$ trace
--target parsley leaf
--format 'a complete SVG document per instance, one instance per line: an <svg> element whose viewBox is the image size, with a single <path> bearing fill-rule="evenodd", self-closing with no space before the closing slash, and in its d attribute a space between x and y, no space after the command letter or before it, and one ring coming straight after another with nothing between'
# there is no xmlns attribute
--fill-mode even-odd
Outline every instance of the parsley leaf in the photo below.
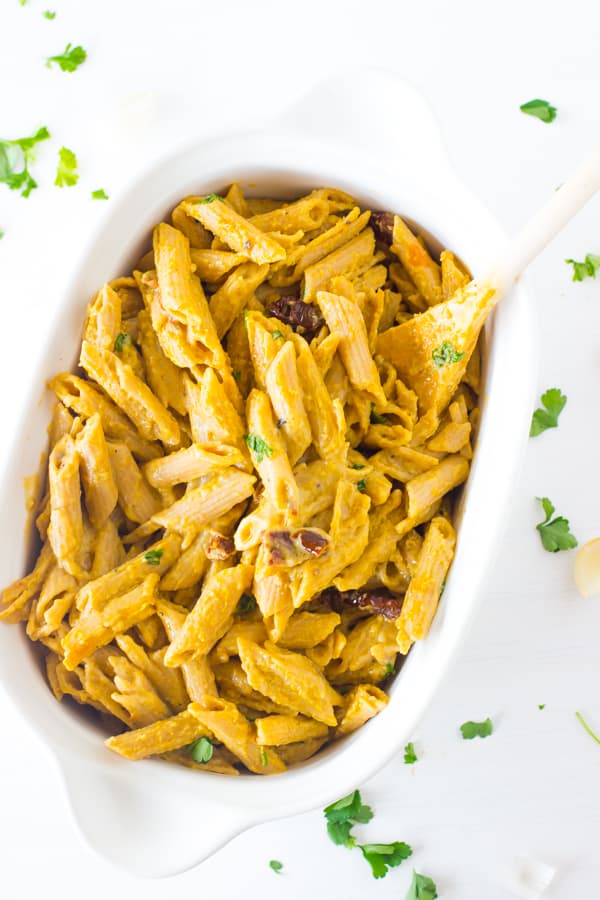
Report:
<svg viewBox="0 0 600 900"><path fill-rule="evenodd" d="M395 666L393 665L395 664L390 662L385 665L385 675L388 676L394 674Z"/></svg>
<svg viewBox="0 0 600 900"><path fill-rule="evenodd" d="M280 339L284 339L285 341L285 336L282 331L281 332L278 328L271 333L271 338L275 340Z"/></svg>
<svg viewBox="0 0 600 900"><path fill-rule="evenodd" d="M557 552L561 550L567 550L576 547L578 543L574 535L570 533L570 528L569 521L563 517L557 517L551 521L551 517L556 509L548 498L537 498L541 503L547 518L535 526L539 532L544 549L550 552Z"/></svg>
<svg viewBox="0 0 600 900"><path fill-rule="evenodd" d="M356 482L356 487L358 491L362 493L366 492L367 488L366 480L367 479L363 478Z"/></svg>
<svg viewBox="0 0 600 900"><path fill-rule="evenodd" d="M323 810L327 821L327 830L330 838L334 844L351 848L355 846L355 839L350 833L355 824L366 824L373 818L372 808L362 803L360 791L356 790L350 794L331 804Z"/></svg>
<svg viewBox="0 0 600 900"><path fill-rule="evenodd" d="M47 10L43 12L43 16L48 20L54 20L56 16L56 12Z"/></svg>
<svg viewBox="0 0 600 900"><path fill-rule="evenodd" d="M438 897L436 886L432 879L427 876L422 875L413 870L413 878L407 894L405 900L436 900Z"/></svg>
<svg viewBox="0 0 600 900"><path fill-rule="evenodd" d="M93 199L108 200L109 198L104 189L99 189L91 192L91 196Z"/></svg>
<svg viewBox="0 0 600 900"><path fill-rule="evenodd" d="M388 424L388 419L386 415L378 414L375 410L375 403L371 401L370 420L371 424Z"/></svg>
<svg viewBox="0 0 600 900"><path fill-rule="evenodd" d="M5 234L6 233L2 230L0 230L0 240L4 238Z"/></svg>
<svg viewBox="0 0 600 900"><path fill-rule="evenodd" d="M239 381L241 377L241 371L239 370L233 370L232 374L233 378L237 381Z"/></svg>
<svg viewBox="0 0 600 900"><path fill-rule="evenodd" d="M263 766L266 767L268 766L268 758L266 750L262 747L260 755L261 755L261 761Z"/></svg>
<svg viewBox="0 0 600 900"><path fill-rule="evenodd" d="M243 615L253 611L257 608L257 602L254 596L245 592L241 597L236 608L235 614L239 615Z"/></svg>
<svg viewBox="0 0 600 900"><path fill-rule="evenodd" d="M538 707L539 710L543 710L545 708L545 704L539 704Z"/></svg>
<svg viewBox="0 0 600 900"><path fill-rule="evenodd" d="M388 844L371 844L359 845L364 858L368 861L371 867L373 875L376 879L385 877L389 868L396 867L400 865L403 861L412 855L412 848L404 842L395 842Z"/></svg>
<svg viewBox="0 0 600 900"><path fill-rule="evenodd" d="M365 464L355 463L350 466L351 469L358 470L363 469L365 468Z"/></svg>
<svg viewBox="0 0 600 900"><path fill-rule="evenodd" d="M160 565L160 560L164 552L164 549L149 549L142 557L143 561L150 565Z"/></svg>
<svg viewBox="0 0 600 900"><path fill-rule="evenodd" d="M59 160L57 168L56 178L54 184L59 187L70 186L76 185L79 177L77 171L77 156L69 149L63 146L59 151Z"/></svg>
<svg viewBox="0 0 600 900"><path fill-rule="evenodd" d="M257 435L251 433L245 434L245 440L248 447L255 456L258 463L262 462L265 456L272 457L274 452L272 448L268 445L264 439Z"/></svg>
<svg viewBox="0 0 600 900"><path fill-rule="evenodd" d="M458 352L454 347L450 341L444 341L440 346L432 351L432 358L436 368L441 368L449 364L453 364L461 360L465 356L464 352Z"/></svg>
<svg viewBox="0 0 600 900"><path fill-rule="evenodd" d="M74 72L79 66L85 62L87 54L84 48L78 45L73 47L71 43L68 43L63 53L58 55L47 58L46 63L47 67L51 67L53 63L57 64L63 72Z"/></svg>
<svg viewBox="0 0 600 900"><path fill-rule="evenodd" d="M587 723L581 713L577 712L575 714L577 718L581 724L588 734L592 737L594 741L600 744L600 739L594 732Z"/></svg>
<svg viewBox="0 0 600 900"><path fill-rule="evenodd" d="M34 147L38 143L51 137L46 127L41 127L33 136L12 140L0 140L0 183L4 183L12 190L19 190L22 197L28 197L33 189L37 188L37 183L33 178L28 168L34 157Z"/></svg>
<svg viewBox="0 0 600 900"><path fill-rule="evenodd" d="M549 428L558 427L558 418L567 403L567 397L557 388L551 388L541 395L541 401L543 408L539 408L534 411L530 428L530 437L537 436Z"/></svg>
<svg viewBox="0 0 600 900"><path fill-rule="evenodd" d="M404 749L404 764L414 764L418 759L415 750L413 742L409 742Z"/></svg>
<svg viewBox="0 0 600 900"><path fill-rule="evenodd" d="M566 259L565 262L573 265L573 281L582 281L587 277L595 277L596 273L600 267L600 255L587 254L583 262L579 262L572 259Z"/></svg>
<svg viewBox="0 0 600 900"><path fill-rule="evenodd" d="M526 114L537 118L546 123L551 123L556 117L557 113L557 109L548 103L548 101L540 99L534 99L521 105L520 110Z"/></svg>
<svg viewBox="0 0 600 900"><path fill-rule="evenodd" d="M217 200L224 202L224 198L219 195L215 193L210 194L195 201L199 204L203 204L210 203Z"/></svg>
<svg viewBox="0 0 600 900"><path fill-rule="evenodd" d="M461 733L464 739L469 740L473 739L476 737L484 738L491 735L493 732L493 725L491 719L488 718L482 722L467 721L460 726Z"/></svg>
<svg viewBox="0 0 600 900"><path fill-rule="evenodd" d="M214 747L211 741L207 737L202 737L190 745L189 746L188 751L193 760L199 763L207 763L212 759L214 751Z"/></svg>
<svg viewBox="0 0 600 900"><path fill-rule="evenodd" d="M270 860L269 862L269 866L275 873L280 874L283 868L283 864L280 861L276 860Z"/></svg>
<svg viewBox="0 0 600 900"><path fill-rule="evenodd" d="M121 352L125 344L131 343L131 336L127 333L119 333L116 338L114 344L114 348L115 352Z"/></svg>

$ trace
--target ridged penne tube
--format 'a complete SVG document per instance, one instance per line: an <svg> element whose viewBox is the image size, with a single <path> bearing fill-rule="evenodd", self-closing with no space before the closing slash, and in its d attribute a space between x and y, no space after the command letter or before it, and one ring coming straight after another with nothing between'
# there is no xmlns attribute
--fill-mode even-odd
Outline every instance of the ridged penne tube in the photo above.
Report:
<svg viewBox="0 0 600 900"><path fill-rule="evenodd" d="M303 299L308 302L316 296L316 292L320 289L325 289L329 280L336 275L343 275L350 276L371 260L375 250L375 243L373 231L369 228L365 228L363 232L328 255L305 269L304 274L304 292Z"/></svg>
<svg viewBox="0 0 600 900"><path fill-rule="evenodd" d="M212 734L198 719L186 710L177 715L166 718L147 726L112 737L105 741L105 746L129 760L138 760L163 753L183 747L203 737L210 738Z"/></svg>
<svg viewBox="0 0 600 900"><path fill-rule="evenodd" d="M184 377L184 392L186 408L189 416L192 435L195 442L200 443L210 442L227 444L245 450L243 438L245 430L240 414L231 401L225 386L219 379L214 369L207 367L197 383L190 378Z"/></svg>
<svg viewBox="0 0 600 900"><path fill-rule="evenodd" d="M429 440L427 444L427 449L434 452L449 453L456 453L463 449L468 443L471 435L471 424L468 422L461 423L455 422L449 422L439 430L434 437Z"/></svg>
<svg viewBox="0 0 600 900"><path fill-rule="evenodd" d="M149 653L128 634L116 635L115 643L132 664L142 671L151 682L160 696L172 710L179 712L186 708L189 700L181 672L165 666L162 661L166 651L166 647Z"/></svg>
<svg viewBox="0 0 600 900"><path fill-rule="evenodd" d="M200 223L190 216L186 214L181 203L172 211L171 220L173 227L180 231L189 241L191 248L200 249L206 249L211 247L213 236Z"/></svg>
<svg viewBox="0 0 600 900"><path fill-rule="evenodd" d="M198 655L206 655L214 645L226 632L232 623L232 618L241 596L251 583L254 569L250 566L240 565L225 570L205 579L201 594L170 645L165 658L166 666L178 666Z"/></svg>
<svg viewBox="0 0 600 900"><path fill-rule="evenodd" d="M100 391L88 382L75 375L64 373L50 380L49 387L66 406L85 419L99 412L104 433L108 438L122 441L127 444L134 455L140 459L149 460L161 454L160 445L144 438L120 409Z"/></svg>
<svg viewBox="0 0 600 900"><path fill-rule="evenodd" d="M469 464L463 457L454 455L446 457L435 467L414 477L406 483L407 510L408 518L417 522L426 510L466 479L469 469Z"/></svg>
<svg viewBox="0 0 600 900"><path fill-rule="evenodd" d="M268 636L263 622L251 620L249 621L235 621L221 639L212 650L211 657L215 664L227 663L232 656L237 656L238 651L237 644L238 637L244 637L254 642L261 643L265 641Z"/></svg>
<svg viewBox="0 0 600 900"><path fill-rule="evenodd" d="M170 711L155 689L151 682L143 672L122 656L114 656L109 659L113 667L115 688L110 698L124 708L129 714L131 727L136 728L142 727L152 724L169 716Z"/></svg>
<svg viewBox="0 0 600 900"><path fill-rule="evenodd" d="M251 214L246 198L241 187L238 182L233 182L230 186L224 198L229 205L244 218L248 218Z"/></svg>
<svg viewBox="0 0 600 900"><path fill-rule="evenodd" d="M229 251L206 249L195 249L192 245L190 252L192 263L195 267L196 274L201 280L205 280L211 282L217 282L235 267L247 261L247 256Z"/></svg>
<svg viewBox="0 0 600 900"><path fill-rule="evenodd" d="M201 579L205 573L209 562L205 552L205 544L204 537L201 533L180 555L162 578L159 586L162 591L175 591L194 587Z"/></svg>
<svg viewBox="0 0 600 900"><path fill-rule="evenodd" d="M359 210L356 206L344 219L340 220L331 228L316 237L304 246L302 254L294 270L294 276L297 280L308 267L315 264L357 236L367 224L371 213L366 211L358 216Z"/></svg>
<svg viewBox="0 0 600 900"><path fill-rule="evenodd" d="M65 434L70 433L74 420L74 418L66 407L61 402L57 402L54 406L51 420L48 429L48 436L49 450L51 451L61 437Z"/></svg>
<svg viewBox="0 0 600 900"><path fill-rule="evenodd" d="M180 668L187 692L191 700L201 700L204 695L218 696L215 677L207 656L196 656L187 662L182 664ZM187 612L166 601L160 601L157 605L157 610L170 642L172 642L181 630L187 616ZM165 647L163 659L167 652Z"/></svg>
<svg viewBox="0 0 600 900"><path fill-rule="evenodd" d="M344 713L335 734L340 737L353 732L360 727L367 721L379 713L389 702L388 696L380 689L373 685L361 684L351 689L345 699L346 703Z"/></svg>
<svg viewBox="0 0 600 900"><path fill-rule="evenodd" d="M213 733L216 739L225 745L229 751L242 761L250 771L259 774L273 774L284 771L285 767L275 751L269 748L261 748L257 745L255 728L240 712L234 704L226 700L207 696L202 701L191 703L188 709L198 720L203 725Z"/></svg>
<svg viewBox="0 0 600 900"><path fill-rule="evenodd" d="M289 577L286 571L278 571L270 568L266 562L266 548L264 543L259 549L256 561L255 576L253 591L266 628L272 640L278 641L294 611L294 605L290 585Z"/></svg>
<svg viewBox="0 0 600 900"><path fill-rule="evenodd" d="M431 522L426 532L415 572L412 578L405 596L399 621L400 626L412 640L420 640L426 636L437 607L444 582L453 557L456 540L456 534L450 522L443 517L436 517Z"/></svg>
<svg viewBox="0 0 600 900"><path fill-rule="evenodd" d="M380 451L369 458L369 463L374 469L382 472L397 481L405 483L421 473L435 468L439 463L439 459L433 455L411 447L403 446L397 446Z"/></svg>
<svg viewBox="0 0 600 900"><path fill-rule="evenodd" d="M393 522L379 519L370 523L368 544L361 558L344 569L333 581L339 591L356 590L367 584L374 574L378 565L390 560L398 544L400 537L395 528Z"/></svg>
<svg viewBox="0 0 600 900"><path fill-rule="evenodd" d="M181 415L185 415L186 411L182 388L181 371L165 354L162 348L158 337L152 326L151 317L147 310L142 310L138 313L139 339L149 386L164 406L173 408Z"/></svg>
<svg viewBox="0 0 600 900"><path fill-rule="evenodd" d="M194 480L207 473L219 469L225 469L231 466L245 467L248 463L240 451L228 445L214 442L208 442L203 444L195 443L188 447L162 458L154 460L144 466L144 473L148 481L154 488L161 488Z"/></svg>
<svg viewBox="0 0 600 900"><path fill-rule="evenodd" d="M341 432L339 419L336 414L333 402L311 351L302 338L298 337L294 339L297 356L296 362L298 375L303 389L304 406L311 426L313 443L321 459L328 459L342 454L345 440L344 432Z"/></svg>
<svg viewBox="0 0 600 900"><path fill-rule="evenodd" d="M399 216L395 216L393 229L392 252L397 255L406 270L429 306L435 305L441 301L442 297L440 266L432 260L427 250Z"/></svg>
<svg viewBox="0 0 600 900"><path fill-rule="evenodd" d="M339 352L351 384L357 389L369 392L377 403L385 404L386 398L381 385L378 371L370 351L365 323L358 305L345 297L319 290L315 296L331 333L339 337Z"/></svg>
<svg viewBox="0 0 600 900"><path fill-rule="evenodd" d="M143 582L125 593L115 597L108 601L101 612L90 607L83 610L75 625L62 640L65 667L71 671L83 660L87 658L96 650L112 641L117 634L126 631L138 622L152 614L158 576L153 574L147 576Z"/></svg>
<svg viewBox="0 0 600 900"><path fill-rule="evenodd" d="M280 330L278 320L265 318L262 314L255 311L249 311L245 316L245 325L250 354L254 373L254 379L257 386L260 390L266 390L266 375L269 368L276 356L280 348L278 340L273 338L273 334Z"/></svg>
<svg viewBox="0 0 600 900"><path fill-rule="evenodd" d="M327 674L333 677L350 673L361 672L367 668L375 661L382 665L394 661L397 651L396 641L397 637L396 622L387 620L379 616L373 616L358 622L348 634L346 643L341 653L340 660L331 664L327 670Z"/></svg>
<svg viewBox="0 0 600 900"><path fill-rule="evenodd" d="M447 250L443 250L440 256L441 278L441 286L442 300L448 299L460 288L467 284L470 278L469 274L461 269L457 263L453 254Z"/></svg>
<svg viewBox="0 0 600 900"><path fill-rule="evenodd" d="M329 684L318 667L304 655L283 649L267 641L263 647L243 638L238 638L238 650L242 666L252 687L278 704L288 706L295 711L324 724L336 726L337 722L333 709L334 705L341 705L342 701L341 697Z"/></svg>
<svg viewBox="0 0 600 900"><path fill-rule="evenodd" d="M93 550L93 560L89 575L90 580L94 580L121 565L125 558L125 552L115 522L110 517L98 531Z"/></svg>
<svg viewBox="0 0 600 900"><path fill-rule="evenodd" d="M324 613L299 612L292 616L278 642L282 647L292 650L302 650L314 647L319 644L329 636L341 622L340 616L336 612Z"/></svg>
<svg viewBox="0 0 600 900"><path fill-rule="evenodd" d="M116 504L119 493L111 467L109 452L102 427L100 414L95 414L88 419L75 441L80 463L80 475L84 491L86 508L91 522L96 529L100 529L112 512Z"/></svg>
<svg viewBox="0 0 600 900"><path fill-rule="evenodd" d="M136 523L142 523L148 520L161 509L160 498L147 482L126 445L122 443L108 442L108 451L115 483L118 490L118 497L119 505L128 519Z"/></svg>
<svg viewBox="0 0 600 900"><path fill-rule="evenodd" d="M278 750L278 755L287 767L298 764L314 756L318 751L327 741L326 737L314 738L288 745L281 746Z"/></svg>
<svg viewBox="0 0 600 900"><path fill-rule="evenodd" d="M225 335L235 320L242 312L258 287L267 277L270 268L267 264L259 265L253 262L246 262L241 265L237 266L227 278L224 284L217 289L210 299L210 310L220 339Z"/></svg>
<svg viewBox="0 0 600 900"><path fill-rule="evenodd" d="M283 435L290 464L293 466L304 453L312 442L311 427L304 407L303 394L298 375L294 345L292 341L285 341L266 372L266 388L278 422L281 422L281 431Z"/></svg>
<svg viewBox="0 0 600 900"><path fill-rule="evenodd" d="M79 466L79 459L74 440L68 435L64 435L56 445L50 454L48 471L50 496L50 523L48 529L48 538L54 554L59 564L68 572L77 577L81 576L82 570L77 558L83 538L83 522L81 504L81 492Z"/></svg>
<svg viewBox="0 0 600 900"><path fill-rule="evenodd" d="M328 736L328 726L314 720L300 716L291 716L274 715L256 719L257 743L262 746L277 746L286 745L313 738L319 738Z"/></svg>
<svg viewBox="0 0 600 900"><path fill-rule="evenodd" d="M159 440L169 447L176 447L180 441L180 431L178 423L160 402L147 385L136 376L130 366L121 362L117 355L108 351L99 349L84 341L82 345L80 364L128 416L147 440Z"/></svg>
<svg viewBox="0 0 600 900"><path fill-rule="evenodd" d="M247 401L246 414L248 426L248 434L246 438L254 465L262 480L266 494L274 508L283 514L287 522L293 521L298 514L299 504L299 494L282 437L276 426L269 397L264 393L255 389L250 394Z"/></svg>
<svg viewBox="0 0 600 900"><path fill-rule="evenodd" d="M97 294L89 306L84 327L83 339L100 348L112 351L114 349L115 341L121 329L121 299L118 293L106 283Z"/></svg>
<svg viewBox="0 0 600 900"><path fill-rule="evenodd" d="M251 687L245 673L238 660L231 659L227 663L215 665L214 670L220 696L243 707L260 712L275 714L296 715L294 710L276 703Z"/></svg>
<svg viewBox="0 0 600 900"><path fill-rule="evenodd" d="M244 255L257 264L271 263L285 258L285 251L277 242L239 214L218 197L208 202L204 199L190 198L182 203L183 210L215 235L234 251Z"/></svg>
<svg viewBox="0 0 600 900"><path fill-rule="evenodd" d="M77 584L76 579L55 565L45 580L37 600L31 606L26 628L26 633L31 640L41 640L59 632L64 618L68 613L73 603Z"/></svg>
<svg viewBox="0 0 600 900"><path fill-rule="evenodd" d="M291 234L298 230L308 231L320 228L323 224L330 210L328 199L317 191L313 191L308 195L297 200L283 205L270 211L255 215L250 219L251 223L262 231L270 232L279 231L285 234Z"/></svg>
<svg viewBox="0 0 600 900"><path fill-rule="evenodd" d="M48 540L43 546L32 571L27 575L17 580L3 590L0 596L0 619L8 623L14 623L27 619L32 599L38 594L49 570L56 560L50 544Z"/></svg>

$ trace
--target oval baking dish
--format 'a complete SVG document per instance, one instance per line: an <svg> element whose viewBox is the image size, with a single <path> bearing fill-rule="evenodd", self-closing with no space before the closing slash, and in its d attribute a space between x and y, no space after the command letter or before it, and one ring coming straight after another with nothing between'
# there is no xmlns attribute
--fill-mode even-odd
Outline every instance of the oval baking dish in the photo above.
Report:
<svg viewBox="0 0 600 900"><path fill-rule="evenodd" d="M521 287L505 300L484 333L486 364L481 423L474 462L463 498L456 555L438 613L428 638L414 647L390 691L391 702L375 719L340 743L276 778L228 777L182 769L152 759L133 765L107 751L97 727L66 705L56 703L41 674L39 662L23 632L0 627L0 669L2 685L58 759L77 820L92 846L115 863L140 874L165 875L193 866L239 832L253 824L320 806L356 787L381 766L408 740L465 632L478 598L478 590L495 545L528 431L534 376L529 316ZM65 294L64 304L46 352L33 373L33 394L14 440L2 484L5 515L13 523L0 548L0 582L6 585L26 571L28 547L21 480L37 470L50 415L50 397L39 402L41 385L58 370L76 367L85 307L98 285L125 272L146 248L151 227L186 194L205 194L237 180L252 195L293 197L328 184L354 195L365 208L395 210L418 224L434 241L461 256L476 275L504 238L481 205L460 185L446 162L435 126L424 104L412 90L375 71L348 76L316 89L314 94L260 131L200 141L164 160L140 177L106 215ZM376 138L368 131L374 121L382 122ZM199 809L211 828L200 827Z"/></svg>

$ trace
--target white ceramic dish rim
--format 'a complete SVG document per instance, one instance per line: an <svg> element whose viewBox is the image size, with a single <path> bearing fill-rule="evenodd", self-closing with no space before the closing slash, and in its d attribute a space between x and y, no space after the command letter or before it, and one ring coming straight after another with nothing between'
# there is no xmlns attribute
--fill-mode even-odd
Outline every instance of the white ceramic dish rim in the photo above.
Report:
<svg viewBox="0 0 600 900"><path fill-rule="evenodd" d="M55 702L40 676L21 630L0 628L0 675L5 690L58 758L78 823L93 846L110 859L138 873L158 875L179 871L200 861L236 834L255 823L321 806L364 782L410 739L416 724L456 650L477 605L478 590L494 548L527 435L535 375L531 323L522 286L504 301L487 330L488 358L484 410L477 452L467 488L456 559L429 639L414 648L391 692L392 702L382 714L336 748L276 778L228 778L176 768L159 761L130 764L104 749L97 731ZM328 184L347 190L376 207L397 209L426 228L443 244L464 258L476 274L505 238L495 221L454 175L447 162L437 127L421 97L405 84L382 72L372 70L347 74L320 86L287 113L258 131L198 141L170 155L142 174L104 216L72 279L53 326L47 350L32 378L32 395L0 486L14 522L23 525L21 478L36 469L49 408L47 399L39 406L40 384L58 369L74 365L85 304L100 282L127 271L150 227L185 193L214 191L234 179L256 183L278 192ZM22 573L25 559L20 529L15 526L0 556L0 576L5 584ZM383 123L374 141L364 125L372 120ZM202 802L202 822L211 821L211 829L193 828Z"/></svg>

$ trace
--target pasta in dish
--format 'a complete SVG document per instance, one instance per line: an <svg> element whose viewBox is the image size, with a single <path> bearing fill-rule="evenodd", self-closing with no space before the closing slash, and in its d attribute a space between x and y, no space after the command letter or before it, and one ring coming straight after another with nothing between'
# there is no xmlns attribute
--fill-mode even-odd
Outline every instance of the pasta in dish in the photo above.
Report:
<svg viewBox="0 0 600 900"><path fill-rule="evenodd" d="M387 706L387 686L414 642L427 636L454 553L453 496L467 477L478 414L479 350L468 358L445 340L433 353L435 367L455 366L451 402L436 403L432 388L416 393L385 352L394 328L450 296L470 279L466 269L446 250L438 263L400 216L361 209L353 198L336 189L318 189L291 202L248 196L234 183L224 196L186 197L154 231L152 247L132 272L103 286L87 308L78 373L60 373L48 383L57 400L50 426L46 488L35 513L40 550L32 570L0 595L0 620L25 623L28 638L43 645L48 682L57 699L70 698L97 711L113 734L106 746L132 761L154 755L209 772L273 774L314 755L322 746L356 730Z"/></svg>

